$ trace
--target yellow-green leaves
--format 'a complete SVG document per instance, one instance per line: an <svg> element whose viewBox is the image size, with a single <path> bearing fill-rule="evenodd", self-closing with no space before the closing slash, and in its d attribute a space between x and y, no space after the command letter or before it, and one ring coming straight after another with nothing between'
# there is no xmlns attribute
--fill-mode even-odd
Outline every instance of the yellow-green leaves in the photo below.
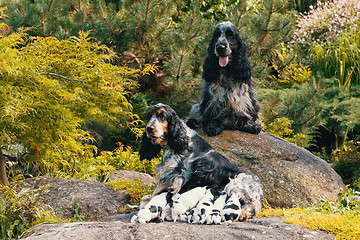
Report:
<svg viewBox="0 0 360 240"><path fill-rule="evenodd" d="M80 124L89 119L96 120L111 125L135 126L140 118L132 112L132 105L128 102L131 92L137 85L136 78L156 70L151 66L145 65L143 70L124 67L111 64L118 56L108 47L99 45L90 38L88 32L81 32L78 37L72 37L66 40L59 40L53 37L29 37L22 31L7 36L0 36L0 133L1 147L5 148L15 142L21 143L28 154L26 160L34 160L47 172L55 171L60 166L67 168L67 163L72 162L76 159L87 157L93 153L93 147L88 144L92 137L87 132L80 129Z"/></svg>

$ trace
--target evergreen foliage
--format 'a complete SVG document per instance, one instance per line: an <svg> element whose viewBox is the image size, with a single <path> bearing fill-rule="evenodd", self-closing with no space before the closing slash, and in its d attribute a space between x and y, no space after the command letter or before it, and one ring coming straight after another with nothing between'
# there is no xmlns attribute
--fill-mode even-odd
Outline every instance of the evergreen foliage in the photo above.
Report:
<svg viewBox="0 0 360 240"><path fill-rule="evenodd" d="M144 67L144 70L136 70L112 65L111 61L116 58L115 53L108 48L91 42L88 33L81 32L79 37L72 37L61 41L52 37L39 37L29 38L23 31L6 36L0 36L0 58L2 62L0 66L0 113L2 117L0 121L0 128L1 148L6 150L16 143L21 143L24 149L23 160L34 161L40 165L41 171L50 172L54 171L61 166L66 168L71 166L69 162L92 156L94 149L89 143L92 139L90 133L80 128L80 124L88 119L98 120L108 124L134 128L139 121L138 116L132 113L132 107L127 99L132 88L136 87L136 82L132 79L154 71L150 65Z"/></svg>
<svg viewBox="0 0 360 240"><path fill-rule="evenodd" d="M330 161L331 160L334 165L333 167L335 171L339 173L339 174L347 185L354 189L360 189L360 150L359 141L357 144L354 142L345 142L342 146L332 152Z"/></svg>
<svg viewBox="0 0 360 240"><path fill-rule="evenodd" d="M292 88L276 90L272 89L262 89L259 92L259 97L263 104L262 113L266 124L270 124L278 117L284 116L292 121L292 128L295 134L300 133L315 136L317 129L323 127L336 136L337 141L334 145L339 146L349 136L355 136L351 133L356 133L359 125L360 118L358 109L360 109L359 89L360 85L353 85L350 91L344 92L335 79L317 78L311 77L303 85L296 85Z"/></svg>
<svg viewBox="0 0 360 240"><path fill-rule="evenodd" d="M266 78L271 69L270 63L272 52L282 42L290 41L291 32L294 28L296 12L290 9L292 5L280 0L252 1L218 0L209 1L189 0L180 0L172 1L168 0L110 1L59 1L18 0L4 2L10 12L7 22L13 30L19 27L33 27L27 31L30 35L43 36L55 36L61 40L76 35L81 30L93 30L92 35L102 43L113 46L115 50L121 54L121 63L141 69L147 63L156 63L159 71L146 77L140 78L140 91L155 96L158 101L171 100L172 106L179 109L181 115L188 110L193 101L197 100L202 82L201 77L201 67L206 54L206 50L214 25L218 22L225 20L233 21L239 28L241 34L248 46L248 51L254 70L254 76L261 81Z"/></svg>

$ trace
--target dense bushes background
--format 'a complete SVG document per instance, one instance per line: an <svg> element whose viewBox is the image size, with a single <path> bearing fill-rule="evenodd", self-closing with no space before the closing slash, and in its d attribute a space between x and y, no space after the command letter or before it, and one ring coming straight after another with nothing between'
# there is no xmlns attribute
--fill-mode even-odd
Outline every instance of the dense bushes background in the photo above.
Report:
<svg viewBox="0 0 360 240"><path fill-rule="evenodd" d="M142 171L152 174L154 162L140 162L136 152L139 142L138 136L143 126L147 107L158 102L169 104L183 117L187 115L192 104L198 100L202 84L201 71L209 40L215 24L225 20L231 21L238 26L241 36L247 45L258 95L262 105L263 129L313 151L332 163L334 168L352 188L359 189L360 176L359 172L360 160L359 147L360 125L360 58L360 3L356 0L317 1L313 0L288 1L272 0L259 1L221 0L81 0L5 0L0 2L0 180L5 186L18 176L27 177L42 175L70 178L95 178L100 181L106 181L107 171L123 169ZM4 187L0 192L0 233L2 237L9 238L20 234L34 223L34 215L45 214L37 207L38 197L29 200L30 194L21 195L14 189ZM32 202L29 211L17 212L17 217L10 214L18 200ZM136 185L131 191L137 200L148 187ZM109 183L119 189L126 183ZM21 222L24 215L29 221Z"/></svg>
<svg viewBox="0 0 360 240"><path fill-rule="evenodd" d="M316 7L314 1L282 1L276 0L252 1L219 0L207 1L191 0L83 1L63 0L59 1L17 0L2 2L2 42L12 41L12 51L18 49L28 55L35 54L41 42L45 50L47 44L60 53L68 41L88 30L89 41L107 45L96 45L103 49L109 48L114 50L106 61L114 66L129 67L135 70L126 73L128 77L123 77L117 82L104 82L103 93L121 93L125 104L117 110L123 113L122 122L104 121L103 117L113 111L101 101L93 104L78 120L79 125L93 139L96 146L104 150L114 149L118 141L137 147L136 129L126 120L131 118L141 124L145 110L148 106L158 102L164 102L174 107L181 116L186 116L192 104L199 99L199 93L202 85L201 72L210 36L215 24L228 19L238 26L242 37L248 46L248 54L253 67L253 74L257 82L256 87L261 103L265 130L293 141L314 151L322 151L323 146L328 155L348 140L357 140L359 135L359 67L360 6L358 1L339 0L318 2ZM58 75L71 70L77 75L63 75L70 79L83 79L82 70L74 65L67 71L56 72L54 62L52 68L37 70L36 74L47 81L60 80ZM30 148L22 145L29 139L9 138L2 145L6 155L13 155L13 145L21 143L23 155L33 156L34 146L43 147L37 139ZM42 41L26 40L27 36L45 37ZM18 30L24 35L19 35L18 41L12 37ZM10 79L3 68L1 79ZM35 85L35 89L45 89L50 86ZM100 83L105 72L97 72ZM88 51L95 51L95 45L89 45ZM42 157L38 157L38 162L48 162ZM131 87L118 87L131 82ZM14 108L15 114L21 112L20 108ZM106 106L100 115L97 110ZM106 100L116 106L116 101ZM16 129L22 134L24 128ZM14 129L6 134L15 134ZM8 96L9 92L4 92L2 96ZM55 97L53 105L59 103ZM80 110L73 107L70 112ZM91 64L88 69L95 68Z"/></svg>

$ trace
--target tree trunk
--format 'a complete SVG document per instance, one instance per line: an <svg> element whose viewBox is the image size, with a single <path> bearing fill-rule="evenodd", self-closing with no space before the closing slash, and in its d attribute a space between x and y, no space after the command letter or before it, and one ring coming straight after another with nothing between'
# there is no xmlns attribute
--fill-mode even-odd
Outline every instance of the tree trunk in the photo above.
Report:
<svg viewBox="0 0 360 240"><path fill-rule="evenodd" d="M6 172L5 161L2 150L0 147L0 181L3 185L8 186L9 184L9 183Z"/></svg>

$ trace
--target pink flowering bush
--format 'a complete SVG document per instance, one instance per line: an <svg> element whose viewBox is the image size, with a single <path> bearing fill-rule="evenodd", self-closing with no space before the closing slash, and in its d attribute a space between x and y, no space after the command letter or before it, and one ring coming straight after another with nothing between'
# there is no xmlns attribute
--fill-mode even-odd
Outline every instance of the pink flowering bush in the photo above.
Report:
<svg viewBox="0 0 360 240"><path fill-rule="evenodd" d="M321 41L330 37L336 37L340 35L345 31L358 30L360 23L360 0L334 0L327 2L322 2L318 1L316 8L311 6L311 10L305 14L301 14L298 19L298 29L295 30L293 43L313 43Z"/></svg>

